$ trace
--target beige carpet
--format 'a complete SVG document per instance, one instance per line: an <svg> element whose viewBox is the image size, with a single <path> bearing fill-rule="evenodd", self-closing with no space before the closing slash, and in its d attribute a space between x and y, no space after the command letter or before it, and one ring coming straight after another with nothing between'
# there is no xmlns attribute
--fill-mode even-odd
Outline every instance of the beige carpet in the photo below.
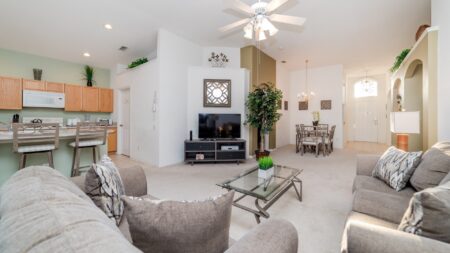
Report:
<svg viewBox="0 0 450 253"><path fill-rule="evenodd" d="M301 156L295 153L293 146L287 146L273 152L273 158L277 163L303 169L303 173L299 177L303 182L303 201L299 202L293 189L290 190L275 203L268 211L273 218L283 218L293 223L299 232L299 253L332 253L339 252L341 237L347 215L351 209L352 195L351 189L355 171L357 147L340 150L336 150L330 156L315 158L311 153ZM161 168L156 168L143 165L146 171L149 193L161 199L186 200L199 200L226 192L215 184L223 181L256 164L252 159L243 164L196 164L192 166L184 164ZM230 236L235 239L239 239L248 231L257 225L253 215L238 208L233 208ZM112 156L118 166L124 167L139 163L122 156ZM254 199L248 198L241 202L254 207ZM262 217L262 222L266 221Z"/></svg>

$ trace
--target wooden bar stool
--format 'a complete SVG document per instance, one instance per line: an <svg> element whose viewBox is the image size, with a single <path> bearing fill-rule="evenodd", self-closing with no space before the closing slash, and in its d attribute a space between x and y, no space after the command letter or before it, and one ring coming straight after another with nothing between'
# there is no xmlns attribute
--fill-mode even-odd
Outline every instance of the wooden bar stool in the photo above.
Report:
<svg viewBox="0 0 450 253"><path fill-rule="evenodd" d="M107 136L107 126L103 124L81 122L77 124L75 141L70 143L69 145L74 148L73 156L72 169L71 175L76 176L80 175L80 157L81 149L92 148L93 154L93 163L96 163L97 159L97 154L96 150L99 145L105 145ZM89 165L84 167L91 166Z"/></svg>
<svg viewBox="0 0 450 253"><path fill-rule="evenodd" d="M48 161L50 167L54 168L53 157L53 151L57 149L59 144L59 124L55 123L13 123L13 150L21 155L20 160L19 169L25 168L27 155L31 154L40 153L47 153Z"/></svg>

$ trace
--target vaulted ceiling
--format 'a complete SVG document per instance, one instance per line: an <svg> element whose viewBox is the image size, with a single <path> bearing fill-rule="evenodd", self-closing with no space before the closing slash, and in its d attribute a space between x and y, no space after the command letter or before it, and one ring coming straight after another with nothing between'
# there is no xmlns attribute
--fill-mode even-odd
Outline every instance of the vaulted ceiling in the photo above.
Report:
<svg viewBox="0 0 450 253"><path fill-rule="evenodd" d="M222 0L57 0L26 1L22 0L0 0L0 47L74 62L87 63L102 67L110 67L118 63L127 63L136 58L146 56L156 48L157 28L163 28L205 46L218 46L241 47L254 43L243 38L241 30L227 34L222 34L216 29L243 17L229 10L223 11ZM279 9L276 13L306 17L307 20L302 30L276 25L282 29L275 37L261 43L260 47L267 53L278 60L285 60L287 68L292 69L303 68L305 59L309 59L312 66L343 64L347 71L360 72L364 70L387 69L401 49L413 46L415 32L420 24L429 24L431 19L430 0L293 0ZM105 23L112 24L113 30L107 30L103 27ZM117 50L121 46L128 46L128 50L124 52ZM82 52L89 52L92 57L86 58L82 56ZM257 0L242 0L250 5Z"/></svg>

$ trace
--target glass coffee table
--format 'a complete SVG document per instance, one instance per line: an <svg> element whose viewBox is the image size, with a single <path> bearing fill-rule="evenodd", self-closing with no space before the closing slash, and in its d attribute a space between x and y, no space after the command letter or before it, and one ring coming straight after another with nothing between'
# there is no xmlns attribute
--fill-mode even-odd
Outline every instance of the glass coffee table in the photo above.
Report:
<svg viewBox="0 0 450 253"><path fill-rule="evenodd" d="M267 179L259 178L258 175L258 168L257 165L253 168L248 170L233 178L218 184L217 185L228 190L232 190L244 194L233 201L233 205L246 211L253 213L256 219L257 223L260 223L260 217L269 218L270 216L267 210L286 192L291 188L294 188L299 201L302 201L302 181L297 177L303 170L280 165L274 165L274 175ZM242 205L238 202L247 196L254 197L256 209ZM261 200L264 204L263 205L259 204Z"/></svg>

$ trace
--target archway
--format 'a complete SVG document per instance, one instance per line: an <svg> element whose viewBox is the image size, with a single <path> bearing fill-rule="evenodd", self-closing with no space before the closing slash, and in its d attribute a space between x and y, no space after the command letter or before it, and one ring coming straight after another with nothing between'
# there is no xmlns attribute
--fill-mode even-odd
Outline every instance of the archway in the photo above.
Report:
<svg viewBox="0 0 450 253"><path fill-rule="evenodd" d="M421 60L415 60L409 65L405 74L404 84L403 89L403 98L402 109L405 111L420 111L420 116L421 134L409 134L409 147L410 151L416 151L423 150L423 65Z"/></svg>

